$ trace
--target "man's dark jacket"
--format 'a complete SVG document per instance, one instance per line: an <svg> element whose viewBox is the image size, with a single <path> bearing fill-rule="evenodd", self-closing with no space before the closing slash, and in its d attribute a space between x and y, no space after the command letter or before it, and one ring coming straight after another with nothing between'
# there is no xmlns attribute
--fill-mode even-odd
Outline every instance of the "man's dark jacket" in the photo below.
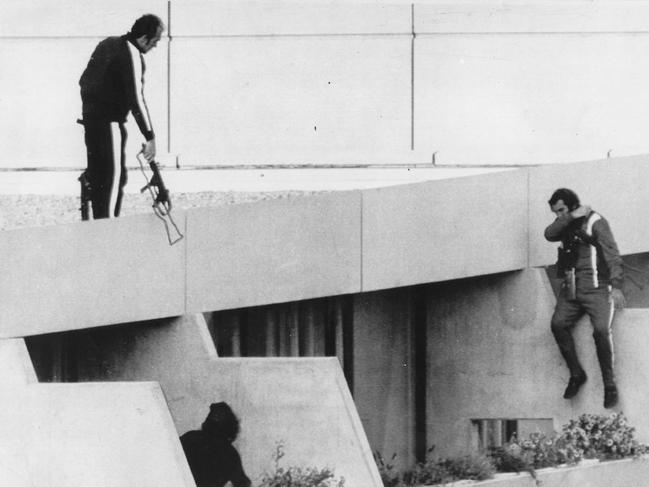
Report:
<svg viewBox="0 0 649 487"><path fill-rule="evenodd" d="M251 482L244 472L239 454L228 439L214 433L204 426L202 430L190 431L181 436L180 440L195 481L198 487L222 487L230 480L234 487L249 487Z"/></svg>

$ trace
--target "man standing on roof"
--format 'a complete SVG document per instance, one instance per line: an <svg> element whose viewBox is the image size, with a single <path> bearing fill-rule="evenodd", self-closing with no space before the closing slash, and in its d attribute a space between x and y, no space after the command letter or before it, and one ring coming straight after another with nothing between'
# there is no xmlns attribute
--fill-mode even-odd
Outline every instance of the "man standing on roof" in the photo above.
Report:
<svg viewBox="0 0 649 487"><path fill-rule="evenodd" d="M614 355L611 328L615 308L623 308L626 302L622 292L623 274L622 260L607 220L587 206L581 205L578 196L571 189L561 188L555 191L549 201L550 209L558 216L544 231L545 238L552 242L561 242L557 267L558 276L564 279L558 298L551 324L551 329L570 372L570 379L563 398L572 399L587 380L586 374L579 362L571 332L578 319L585 314L589 315L594 331L594 339L604 385L604 408L614 407L618 400L618 393L614 378L613 365Z"/></svg>
<svg viewBox="0 0 649 487"><path fill-rule="evenodd" d="M85 177L89 187L94 219L119 216L124 185L127 180L124 151L127 135L125 125L127 114L131 112L146 142L143 146L143 155L147 161L153 160L156 153L155 137L143 94L145 65L143 55L156 46L164 30L164 25L159 17L148 14L137 19L128 33L120 37L108 37L97 45L80 79L83 118L80 122L85 127L85 142L87 150L87 168Z"/></svg>

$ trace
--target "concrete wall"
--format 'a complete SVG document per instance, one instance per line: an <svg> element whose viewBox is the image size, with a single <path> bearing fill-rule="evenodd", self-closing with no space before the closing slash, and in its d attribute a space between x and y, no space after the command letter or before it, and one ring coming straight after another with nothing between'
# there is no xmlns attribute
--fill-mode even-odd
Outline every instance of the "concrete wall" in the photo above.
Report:
<svg viewBox="0 0 649 487"><path fill-rule="evenodd" d="M245 307L252 303L261 304L299 300L314 297L351 293L360 290L361 236L359 223L361 216L361 200L359 192L338 192L332 194L197 210L188 213L187 268L187 309L199 311Z"/></svg>
<svg viewBox="0 0 649 487"><path fill-rule="evenodd" d="M284 441L286 455L281 462L282 466L313 466L334 468L337 476L344 476L349 485L382 485L354 404L336 358L293 359L289 358L260 358L238 359L218 358L202 314L171 320L134 324L127 326L78 331L73 336L79 367L79 381L155 380L164 389L179 435L190 429L198 429L205 418L210 402L227 401L241 419L242 430L236 445L242 457L245 470L255 482L264 471L272 471L276 442Z"/></svg>
<svg viewBox="0 0 649 487"><path fill-rule="evenodd" d="M251 203L173 213L186 238L170 248L160 221L151 214L109 220L0 232L0 250L13 257L1 263L0 290L5 298L0 305L0 337L18 337L156 318L393 288L549 265L556 260L556 246L542 239L543 228L554 219L546 203L552 191L560 186L571 186L610 221L622 254L636 254L648 251L649 230L638 224L649 201L641 181L649 179L646 156L502 171L483 175L380 188L260 201ZM612 192L611 187L626 188L623 193Z"/></svg>
<svg viewBox="0 0 649 487"><path fill-rule="evenodd" d="M0 99L0 130L3 134L3 160L0 167L85 167L86 157L82 128L75 120L82 117L78 81L96 44L105 36L125 34L139 15L148 12L167 18L167 2L163 0L147 0L136 5L125 0L107 3L100 0L91 0L80 3L70 0L57 3L55 8L51 3L39 0L26 2L7 0L0 8L0 62L3 68L0 78L0 91L4 94ZM146 96L161 150L165 150L167 145L167 39L163 39L157 49L147 55ZM130 122L129 127L130 136L127 148L129 163L133 164L141 143L137 126Z"/></svg>
<svg viewBox="0 0 649 487"><path fill-rule="evenodd" d="M497 272L525 267L528 263L525 248L526 237L526 175L524 171L510 171L488 175L368 190L363 192L363 290L368 291Z"/></svg>
<svg viewBox="0 0 649 487"><path fill-rule="evenodd" d="M388 459L397 454L392 463L399 468L410 468L414 462L416 448L415 427L415 366L413 348L413 328L410 296L401 289L359 295L354 298L353 331L353 368L354 399L373 450Z"/></svg>
<svg viewBox="0 0 649 487"><path fill-rule="evenodd" d="M485 164L562 162L603 157L611 148L616 156L647 152L645 121L649 116L648 74L643 61L648 45L643 19L649 9L647 2L532 1L502 5L496 2L434 2L378 4L355 2L210 2L206 0L149 0L135 7L124 0L108 3L94 0L79 5L71 0L58 2L55 10L45 0L3 1L0 24L0 61L5 68L0 76L0 129L7 136L2 166L84 166L85 160L81 129L74 122L80 112L77 81L94 45L104 36L124 33L139 14L149 11L160 15L170 28L159 47L148 55L147 95L162 152L168 151L183 164L322 163L428 163L435 152L437 163ZM140 144L134 124L128 153L132 158Z"/></svg>
<svg viewBox="0 0 649 487"><path fill-rule="evenodd" d="M35 376L23 340L0 340L0 399L3 405L0 416L0 485L7 486L63 487L73 485L120 486L136 485L149 486L195 486L185 459L160 387L152 383L72 384L40 384L35 382Z"/></svg>
<svg viewBox="0 0 649 487"><path fill-rule="evenodd" d="M581 320L575 331L575 338L580 358L589 378L579 395L571 402L561 398L568 379L568 372L549 329L555 299L543 270L528 270L510 274L458 281L431 286L429 293L428 364L428 423L429 441L445 451L458 453L466 450L470 444L472 419L554 418L556 428L583 413L608 413L603 407L603 387L590 324L587 318ZM649 312L645 309L627 309L616 314L613 329L616 374L620 392L620 402L615 410L624 412L636 429L640 441L649 441L649 423L644 412L643 399L649 393L645 371L649 369L649 363L643 349Z"/></svg>

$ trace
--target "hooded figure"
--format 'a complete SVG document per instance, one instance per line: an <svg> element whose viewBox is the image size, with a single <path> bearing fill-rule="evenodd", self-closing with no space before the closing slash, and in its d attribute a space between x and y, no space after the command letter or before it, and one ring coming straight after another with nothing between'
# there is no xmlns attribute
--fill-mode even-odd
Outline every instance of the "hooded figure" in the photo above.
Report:
<svg viewBox="0 0 649 487"><path fill-rule="evenodd" d="M239 420L226 402L210 404L210 410L200 430L188 431L180 437L181 443L197 487L223 487L228 481L232 482L233 487L249 487L251 482L244 472L239 454L231 444L236 438L239 432Z"/></svg>

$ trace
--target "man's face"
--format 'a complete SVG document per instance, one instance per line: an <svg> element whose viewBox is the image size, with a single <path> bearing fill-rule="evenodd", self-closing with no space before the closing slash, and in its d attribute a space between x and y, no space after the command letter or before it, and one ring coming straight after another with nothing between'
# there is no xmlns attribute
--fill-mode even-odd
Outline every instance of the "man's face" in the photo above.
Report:
<svg viewBox="0 0 649 487"><path fill-rule="evenodd" d="M554 214L558 217L567 216L570 212L569 208L565 204L562 200L558 200L555 204L551 206L551 209Z"/></svg>
<svg viewBox="0 0 649 487"><path fill-rule="evenodd" d="M155 47L161 38L163 31L163 26L159 26L156 32L156 35L150 39L147 40L146 36L142 36L137 39L137 41L143 53L146 53Z"/></svg>

